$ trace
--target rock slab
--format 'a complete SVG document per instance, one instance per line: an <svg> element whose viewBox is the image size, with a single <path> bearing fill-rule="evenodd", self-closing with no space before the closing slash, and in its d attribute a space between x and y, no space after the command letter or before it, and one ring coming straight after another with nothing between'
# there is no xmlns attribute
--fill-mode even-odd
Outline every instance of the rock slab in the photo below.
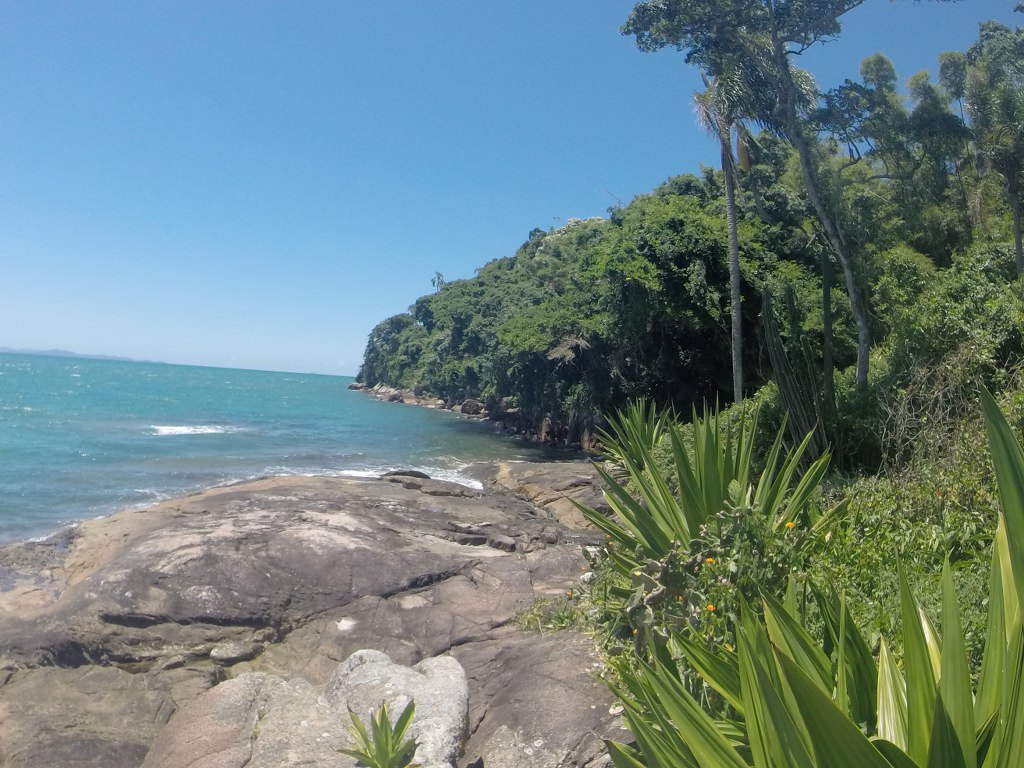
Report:
<svg viewBox="0 0 1024 768"><path fill-rule="evenodd" d="M499 492L509 493L524 499L542 509L548 516L570 529L588 529L592 527L576 505L578 503L605 513L611 512L603 495L604 483L592 463L585 461L532 462L526 461L511 461L470 465L466 471L478 478L488 487Z"/></svg>
<svg viewBox="0 0 1024 768"><path fill-rule="evenodd" d="M316 765L325 768L351 768L357 762L337 750L352 747L349 708L366 723L383 702L395 718L412 699L417 707L409 734L418 744L414 760L424 768L453 768L465 738L468 698L467 678L459 662L450 656L431 657L410 668L396 664L385 654L371 650L360 650L339 665L325 686L320 689L303 680L288 681L265 673L247 673L211 689L174 715L157 736L141 768L287 768Z"/></svg>
<svg viewBox="0 0 1024 768"><path fill-rule="evenodd" d="M261 701L304 701L330 682L340 663L358 649L375 648L406 667L456 651L468 674L474 711L482 713L503 689L487 686L486 681L542 666L542 658L500 652L519 637L527 647L540 637L513 629L512 618L536 599L565 593L586 569L580 546L594 542L594 534L566 529L522 499L407 475L383 480L344 478L270 478L222 488L83 523L67 538L0 547L0 768L139 768L151 744L174 714L187 711L210 690L238 694L221 711L222 730L211 729L208 738L222 745L222 758L236 748L237 719L255 717ZM547 689L537 685L519 689L514 706L524 711L539 710ZM577 654L546 644L546 652L571 667L579 662ZM578 721L550 720L548 732L576 732ZM591 680L589 696L597 701L608 692Z"/></svg>

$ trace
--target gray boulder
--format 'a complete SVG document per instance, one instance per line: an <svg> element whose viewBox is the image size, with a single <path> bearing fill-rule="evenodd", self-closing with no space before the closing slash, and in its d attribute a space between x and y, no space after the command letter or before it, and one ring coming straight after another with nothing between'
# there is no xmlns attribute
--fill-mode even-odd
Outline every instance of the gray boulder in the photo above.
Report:
<svg viewBox="0 0 1024 768"><path fill-rule="evenodd" d="M327 684L324 698L336 707L348 707L366 722L371 714L385 701L394 717L413 699L416 707L411 733L419 745L414 759L425 768L451 768L460 754L465 736L468 705L468 690L465 672L457 660L450 656L428 658L411 667L395 664L386 654L372 650L363 650L355 653L340 666Z"/></svg>
<svg viewBox="0 0 1024 768"><path fill-rule="evenodd" d="M468 695L466 676L460 664L450 656L427 659L411 668L396 664L382 652L361 650L339 665L323 690L301 679L290 681L264 673L248 673L215 687L176 714L158 734L141 768L285 768L316 765L325 768L350 768L356 761L337 752L340 747L351 747L349 707L365 721L385 701L394 717L412 700L417 704L411 734L419 745L414 759L425 768L453 768L465 737Z"/></svg>

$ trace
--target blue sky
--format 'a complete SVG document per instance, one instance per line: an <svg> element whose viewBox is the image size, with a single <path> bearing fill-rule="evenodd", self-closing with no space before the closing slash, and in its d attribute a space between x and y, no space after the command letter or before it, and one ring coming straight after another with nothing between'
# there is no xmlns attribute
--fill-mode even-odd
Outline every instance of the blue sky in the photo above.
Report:
<svg viewBox="0 0 1024 768"><path fill-rule="evenodd" d="M617 32L633 3L619 0L524 0L511 4L470 0L399 0L395 2L227 0L163 0L5 3L0 34L3 110L0 131L0 346L53 347L187 363L354 374L370 327L429 290L432 274L464 278L489 259L511 254L533 227L559 225L570 217L598 215L671 176L715 161L715 148L696 126L689 100L699 81L676 53L643 54ZM902 79L933 64L939 51L968 46L984 18L1021 23L1011 12L1015 0L970 0L954 5L871 0L847 18L845 35L804 58L823 86L856 76L860 59L880 49L894 60Z"/></svg>

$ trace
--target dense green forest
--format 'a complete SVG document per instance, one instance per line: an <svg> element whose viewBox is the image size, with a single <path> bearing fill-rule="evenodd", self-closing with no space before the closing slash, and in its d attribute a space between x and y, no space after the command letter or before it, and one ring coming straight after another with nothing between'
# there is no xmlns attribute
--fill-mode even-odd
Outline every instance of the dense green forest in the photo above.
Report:
<svg viewBox="0 0 1024 768"><path fill-rule="evenodd" d="M457 402L476 397L527 433L565 442L588 441L605 414L642 395L687 411L696 402L734 399L730 317L729 212L734 210L740 280L741 390L748 395L775 378L787 407L799 406L800 428L818 423L831 442L848 440L857 461L876 462L881 448L855 429L881 395L905 387L911 372L971 346L970 361L983 376L1005 368L1022 351L1022 298L1014 277L1024 269L1021 251L1024 47L1020 30L989 21L968 51L940 54L937 83L925 71L910 76L904 89L889 59L877 53L861 62L861 80L818 91L803 72L791 70L802 95L794 111L800 126L787 128L782 106L747 96L723 74L695 99L705 123L723 141L723 167L675 177L602 218L579 220L546 231L535 228L514 255L487 263L472 278L445 283L372 329L359 379L369 385L384 383ZM678 31L650 14L659 3L641 3L625 27L644 49L679 44ZM733 79L767 77L745 65L730 74Z"/></svg>
<svg viewBox="0 0 1024 768"><path fill-rule="evenodd" d="M698 118L720 145L720 166L674 177L605 217L533 232L513 256L488 263L473 278L444 284L371 332L360 378L457 400L483 398L490 414L550 439L587 443L596 431L609 511L584 511L607 543L591 555L591 578L565 597L537 603L518 620L541 631L577 628L595 637L634 740L606 745L616 768L1009 768L1020 764L1024 743L1024 254L1021 239L1024 192L1024 29L986 21L970 48L937 56L937 81L926 70L902 80L883 53L862 60L859 79L825 87L796 65L807 48L840 34L842 16L865 0L642 0L622 26L642 50L676 48L702 73L706 89L693 98Z"/></svg>

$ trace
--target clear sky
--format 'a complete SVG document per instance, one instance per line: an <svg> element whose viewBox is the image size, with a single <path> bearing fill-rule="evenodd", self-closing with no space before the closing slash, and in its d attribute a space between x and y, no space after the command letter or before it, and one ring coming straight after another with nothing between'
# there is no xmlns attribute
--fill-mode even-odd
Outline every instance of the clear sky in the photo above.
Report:
<svg viewBox="0 0 1024 768"><path fill-rule="evenodd" d="M88 0L28 0L0 5L0 346L68 349L176 362L354 374L370 327L431 289L430 276L466 277L489 259L512 254L531 228L604 213L609 206L649 190L667 177L715 161L714 145L696 127L690 101L698 79L675 52L644 54L617 31L633 4L627 0L397 0L389 3L342 0ZM824 87L856 74L860 59L880 49L894 59L902 78L933 64L939 51L968 46L984 18L1021 23L1010 11L1017 0L967 0L955 5L871 0L848 17L845 36L804 58Z"/></svg>

